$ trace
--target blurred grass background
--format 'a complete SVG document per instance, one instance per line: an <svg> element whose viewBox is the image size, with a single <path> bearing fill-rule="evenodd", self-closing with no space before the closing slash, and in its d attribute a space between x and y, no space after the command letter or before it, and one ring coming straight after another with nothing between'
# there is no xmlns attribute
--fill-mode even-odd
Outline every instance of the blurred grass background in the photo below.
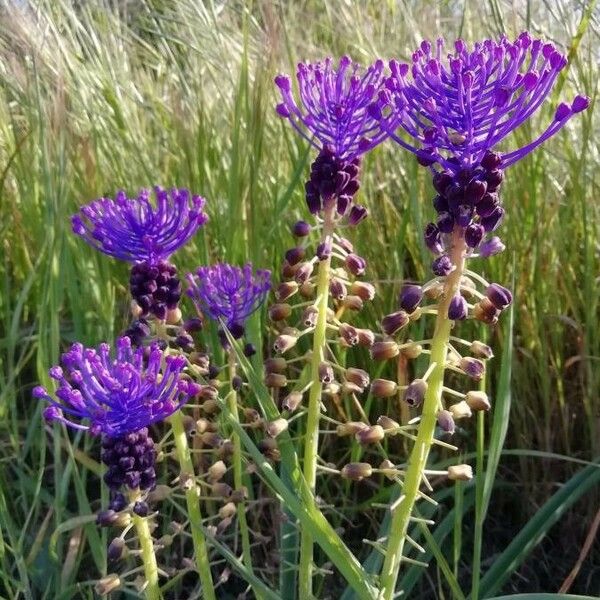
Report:
<svg viewBox="0 0 600 600"><path fill-rule="evenodd" d="M305 214L302 189L309 158L305 145L275 116L273 76L281 71L293 72L296 61L346 53L364 64L377 56L406 58L423 37L472 40L504 33L512 37L524 29L547 38L569 53L570 65L555 94L554 103L583 92L592 98L592 107L537 152L508 171L503 192L508 215L501 232L508 250L482 265L487 278L515 286L514 343L511 386L512 406L506 448L541 451L502 458L498 483L485 531L484 563L507 544L536 511L580 466L570 459L592 460L600 455L600 243L600 188L599 119L595 106L598 87L600 16L594 2L549 0L376 1L324 0L232 2L135 0L118 2L49 0L36 2L4 2L0 14L0 277L0 589L7 598L54 598L53 591L92 577L83 567L90 554L100 569L106 540L91 527L75 529L51 551L48 538L63 521L99 507L87 503L85 489L97 480L85 456L88 441L76 437L72 446L57 436L49 447L30 388L44 378L64 345L76 339L95 344L122 330L127 318L126 267L97 254L70 235L69 215L82 203L124 187L131 192L153 184L186 186L206 197L212 223L177 257L184 270L209 260L252 261L261 266L276 266L290 243L289 224ZM432 217L430 183L411 157L388 142L367 157L361 199L371 209L370 223L358 229L356 243L369 261L371 275L378 280L426 276L429 258L421 246L422 225ZM597 488L570 510L505 586L505 590L556 590L577 559L598 505ZM600 548L595 543L571 591L600 591ZM365 323L393 309L398 285L382 285L380 297ZM553 114L551 103L518 135L521 142L543 127ZM504 323L493 335L494 346L500 351L507 327ZM466 511L464 537L468 540L470 516ZM435 594L433 579L421 584Z"/></svg>

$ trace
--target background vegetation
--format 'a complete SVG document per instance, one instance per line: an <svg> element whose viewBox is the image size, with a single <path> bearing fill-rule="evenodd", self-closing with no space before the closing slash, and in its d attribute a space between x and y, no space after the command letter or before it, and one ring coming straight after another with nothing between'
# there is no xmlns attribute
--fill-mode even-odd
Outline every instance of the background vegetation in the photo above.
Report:
<svg viewBox="0 0 600 600"><path fill-rule="evenodd" d="M274 74L293 71L296 60L348 53L364 64L377 56L406 58L423 37L472 40L529 30L555 42L569 54L570 65L554 96L570 100L576 92L590 95L593 106L535 154L509 170L503 190L508 215L501 233L509 249L483 266L488 278L513 285L516 295L512 346L508 318L490 336L498 356L491 371L499 373L503 347L509 349L501 377L491 377L490 389L503 391L492 440L498 453L502 445L502 423L509 425L484 533L483 569L487 568L546 501L587 462L600 456L600 243L600 148L597 110L600 17L594 2L550 0L379 1L319 0L205 3L194 0L108 2L5 2L0 19L0 303L0 596L10 598L86 598L90 588L73 588L74 582L93 579L104 560L105 536L91 527L71 529L52 546L50 536L62 522L97 509L99 493L94 464L87 456L89 440L45 435L38 405L29 394L65 345L76 339L95 344L122 330L127 320L126 267L97 254L70 235L69 215L82 203L122 188L132 192L153 184L186 186L207 197L211 223L177 258L184 269L216 259L276 266L290 243L289 224L305 214L302 186L308 165L307 149L274 114ZM388 143L368 156L361 198L371 209L371 223L360 228L356 243L364 252L381 293L365 324L394 308L398 285L383 281L426 275L429 259L421 246L421 225L429 220L431 189L425 173L411 157ZM559 520L544 538L539 526L526 539L534 552L507 566L503 591L556 591L577 561L587 536L593 544L570 591L600 592L600 548L592 527L599 499L597 482L574 504L561 500L550 513ZM470 575L472 537L477 530L468 491L459 490L449 504L459 503L449 527L463 526L462 540L443 547L460 578ZM414 578L422 597L442 597L437 570L433 567ZM323 497L341 507L360 506L360 493L325 485ZM526 139L552 117L550 103L540 117L518 135ZM474 427L468 427L459 443L466 453L475 447Z"/></svg>

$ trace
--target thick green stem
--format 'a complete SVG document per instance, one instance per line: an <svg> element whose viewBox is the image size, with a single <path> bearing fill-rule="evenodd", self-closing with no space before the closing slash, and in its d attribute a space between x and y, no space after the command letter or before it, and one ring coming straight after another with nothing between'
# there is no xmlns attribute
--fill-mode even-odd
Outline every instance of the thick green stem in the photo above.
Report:
<svg viewBox="0 0 600 600"><path fill-rule="evenodd" d="M148 600L161 600L162 596L158 581L158 568L154 548L152 536L150 530L148 518L139 516L132 512L132 517L140 547L143 566L146 579L145 596ZM139 491L135 491L130 494L130 501L135 502L139 497Z"/></svg>
<svg viewBox="0 0 600 600"><path fill-rule="evenodd" d="M249 532L245 510L245 501L240 501L237 505L237 515L240 531L242 543L242 559L244 564L250 572L253 572ZM236 490L241 490L243 487L243 472L241 442L238 434L233 432L231 436L233 447L233 471L234 485ZM227 400L229 410L239 424L239 418L237 402L237 396L234 386L233 381L236 374L236 363L235 352L232 348L228 353L229 363L229 376L231 387ZM258 599L261 596L255 588L255 593Z"/></svg>
<svg viewBox="0 0 600 600"><path fill-rule="evenodd" d="M464 239L456 232L453 237L453 245L450 257L455 268L446 278L443 292L438 303L435 330L431 346L430 365L435 365L428 380L428 387L425 397L417 437L410 456L402 490L401 500L394 509L383 567L380 577L380 584L382 592L381 600L392 600L394 593L409 523L419 491L435 431L437 413L440 405L443 385L447 350L452 323L447 317L450 300L459 291L460 280L464 270L464 256L466 247Z"/></svg>
<svg viewBox="0 0 600 600"><path fill-rule="evenodd" d="M187 508L195 554L196 563L202 588L203 598L207 600L216 600L212 578L206 542L202 529L202 517L198 489L195 483L194 469L183 423L182 413L179 409L169 419L173 432L176 448L177 457L180 465L180 477L190 478L191 486L185 492Z"/></svg>
<svg viewBox="0 0 600 600"><path fill-rule="evenodd" d="M331 257L319 262L316 296L316 306L318 313L313 340L313 349L311 361L311 378L304 445L303 473L313 496L308 500L314 503L314 495L316 484L316 472L318 452L318 439L322 385L319 376L319 366L324 357L326 342L327 315L331 269ZM308 599L312 597L313 560L313 538L307 530L302 530L301 535L299 575L299 598ZM321 241L325 241L327 237L333 235L335 206L325 212Z"/></svg>

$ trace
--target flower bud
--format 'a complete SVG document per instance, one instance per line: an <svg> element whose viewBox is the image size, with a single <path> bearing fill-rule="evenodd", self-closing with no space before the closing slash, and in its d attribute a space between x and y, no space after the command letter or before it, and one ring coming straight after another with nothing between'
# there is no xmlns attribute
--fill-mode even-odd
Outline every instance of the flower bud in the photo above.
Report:
<svg viewBox="0 0 600 600"><path fill-rule="evenodd" d="M368 425L362 422L348 422L337 425L336 432L339 437L343 437L353 435L364 429L368 428Z"/></svg>
<svg viewBox="0 0 600 600"><path fill-rule="evenodd" d="M357 225L362 221L368 216L368 210L364 207L360 205L353 205L350 211L348 218L348 224L353 227Z"/></svg>
<svg viewBox="0 0 600 600"><path fill-rule="evenodd" d="M341 475L343 478L355 481L361 481L362 479L370 477L372 474L372 468L370 464L357 462L355 463L350 463L344 466L341 471Z"/></svg>
<svg viewBox="0 0 600 600"><path fill-rule="evenodd" d="M326 362L322 362L319 364L318 373L320 382L324 384L329 384L334 381L334 375L333 370L330 364Z"/></svg>
<svg viewBox="0 0 600 600"><path fill-rule="evenodd" d="M339 333L340 337L343 341L346 346L356 346L359 342L359 335L357 329L351 325L346 323L342 323L339 327Z"/></svg>
<svg viewBox="0 0 600 600"><path fill-rule="evenodd" d="M236 504L232 502L228 502L219 509L218 514L221 519L224 519L233 517L237 511Z"/></svg>
<svg viewBox="0 0 600 600"><path fill-rule="evenodd" d="M397 383L393 381L389 380L383 379L378 378L373 380L371 384L370 389L372 395L378 398L385 398L390 397L396 394L398 387Z"/></svg>
<svg viewBox="0 0 600 600"><path fill-rule="evenodd" d="M233 455L235 450L235 446L231 440L228 439L223 442L222 446L218 450L217 455L220 459L225 460L230 460Z"/></svg>
<svg viewBox="0 0 600 600"><path fill-rule="evenodd" d="M408 313L412 313L418 306L422 300L423 296L422 286L408 284L403 286L399 298L399 304L402 309Z"/></svg>
<svg viewBox="0 0 600 600"><path fill-rule="evenodd" d="M366 347L372 347L375 341L375 333L368 329L358 329L359 345Z"/></svg>
<svg viewBox="0 0 600 600"><path fill-rule="evenodd" d="M318 310L316 306L312 305L307 307L303 312L302 317L302 322L305 327L310 328L315 327L318 319L318 314L319 314Z"/></svg>
<svg viewBox="0 0 600 600"><path fill-rule="evenodd" d="M314 267L312 262L305 262L300 265L294 276L295 280L298 284L302 284L306 282L310 277L313 273Z"/></svg>
<svg viewBox="0 0 600 600"><path fill-rule="evenodd" d="M370 351L371 357L375 360L387 360L393 358L399 354L399 347L397 343L390 340L385 341L375 342L372 346Z"/></svg>
<svg viewBox="0 0 600 600"><path fill-rule="evenodd" d="M213 496L222 498L227 499L231 496L232 492L231 486L226 483L222 482L217 482L211 486L211 489Z"/></svg>
<svg viewBox="0 0 600 600"><path fill-rule="evenodd" d="M300 264L290 265L287 260L284 260L282 265L281 272L283 279L292 279L295 275L299 268Z"/></svg>
<svg viewBox="0 0 600 600"><path fill-rule="evenodd" d="M283 282L276 287L275 292L275 298L280 302L282 302L293 296L298 290L299 288L298 284L294 281L290 281L286 282Z"/></svg>
<svg viewBox="0 0 600 600"><path fill-rule="evenodd" d="M114 562L119 560L125 556L127 552L127 547L123 538L117 537L112 540L108 547L107 552L107 557L110 562Z"/></svg>
<svg viewBox="0 0 600 600"><path fill-rule="evenodd" d="M399 423L389 417L385 415L381 415L377 421L377 425L383 428L384 431L389 435L396 435L400 427Z"/></svg>
<svg viewBox="0 0 600 600"><path fill-rule="evenodd" d="M283 432L288 429L288 421L283 418L279 418L267 424L265 431L269 437L275 438Z"/></svg>
<svg viewBox="0 0 600 600"><path fill-rule="evenodd" d="M349 367L345 372L345 376L346 380L354 384L363 390L369 385L370 378L367 372L361 369L357 368Z"/></svg>
<svg viewBox="0 0 600 600"><path fill-rule="evenodd" d="M282 403L283 409L290 412L294 412L302 402L303 397L302 393L297 391L293 391L288 395L285 398Z"/></svg>
<svg viewBox="0 0 600 600"><path fill-rule="evenodd" d="M472 416L472 413L470 408L466 401L461 401L452 405L448 409L454 419L457 420L464 418L468 418Z"/></svg>
<svg viewBox="0 0 600 600"><path fill-rule="evenodd" d="M315 287L313 283L306 281L300 287L299 292L302 297L306 299L310 299L314 297L314 293Z"/></svg>
<svg viewBox="0 0 600 600"><path fill-rule="evenodd" d="M311 231L311 226L304 221L301 220L296 222L293 226L292 230L292 234L296 237L305 237L309 235Z"/></svg>
<svg viewBox="0 0 600 600"><path fill-rule="evenodd" d="M419 344L413 342L406 346L401 349L401 353L408 359L414 359L418 357L423 352L423 347Z"/></svg>
<svg viewBox="0 0 600 600"><path fill-rule="evenodd" d="M500 312L491 302L488 298L484 298L474 306L472 314L474 318L482 322L490 325L494 325L497 323Z"/></svg>
<svg viewBox="0 0 600 600"><path fill-rule="evenodd" d="M470 346L470 352L477 358L486 359L490 359L494 356L491 347L479 341L473 341Z"/></svg>
<svg viewBox="0 0 600 600"><path fill-rule="evenodd" d="M480 256L486 258L500 253L505 250L505 246L499 237L495 236L486 241L481 244L479 250Z"/></svg>
<svg viewBox="0 0 600 600"><path fill-rule="evenodd" d="M468 315L468 306L466 301L464 297L459 294L455 294L450 301L448 309L448 318L451 320L464 320Z"/></svg>
<svg viewBox="0 0 600 600"><path fill-rule="evenodd" d="M479 411L488 411L491 407L488 396L485 392L481 391L471 391L466 394L465 401L472 410Z"/></svg>
<svg viewBox="0 0 600 600"><path fill-rule="evenodd" d="M208 477L208 481L211 483L215 483L221 480L227 471L227 467L222 460L218 460L209 467L207 471Z"/></svg>
<svg viewBox="0 0 600 600"><path fill-rule="evenodd" d="M346 286L343 281L335 277L331 279L329 286L329 290L331 295L334 300L342 301L347 295L347 290Z"/></svg>
<svg viewBox="0 0 600 600"><path fill-rule="evenodd" d="M265 386L273 388L284 388L287 384L287 379L284 374L276 373L268 373L265 378Z"/></svg>
<svg viewBox="0 0 600 600"><path fill-rule="evenodd" d="M354 248L352 244L348 239L343 237L338 237L337 242L342 249L346 252L351 254L354 250Z"/></svg>
<svg viewBox="0 0 600 600"><path fill-rule="evenodd" d="M466 481L470 481L473 477L472 467L469 465L464 464L460 465L453 465L448 468L448 478L451 480Z"/></svg>
<svg viewBox="0 0 600 600"><path fill-rule="evenodd" d="M150 511L148 504L145 501L137 500L133 505L132 509L133 513L140 517L147 517Z"/></svg>
<svg viewBox="0 0 600 600"><path fill-rule="evenodd" d="M480 360L475 358L469 357L464 357L459 361L459 366L468 376L476 381L480 381L485 373L485 364Z"/></svg>
<svg viewBox="0 0 600 600"><path fill-rule="evenodd" d="M381 463L378 468L384 475L387 479L394 480L398 475L398 471L393 463L388 459L384 459Z"/></svg>
<svg viewBox="0 0 600 600"><path fill-rule="evenodd" d="M366 268L366 263L365 259L353 253L346 255L345 262L345 266L349 272L356 276L359 276L363 274Z"/></svg>
<svg viewBox="0 0 600 600"><path fill-rule="evenodd" d="M276 353L282 354L286 352L295 346L298 340L298 337L294 335L286 335L284 334L277 337L274 343L273 348Z"/></svg>
<svg viewBox="0 0 600 600"><path fill-rule="evenodd" d="M302 246L298 246L290 249L286 251L285 255L285 259L289 264L293 266L299 262L304 258L305 254L305 250Z"/></svg>
<svg viewBox="0 0 600 600"><path fill-rule="evenodd" d="M357 281L352 283L350 290L351 294L355 295L359 297L364 301L369 301L373 300L376 294L375 287L371 284L367 282Z"/></svg>
<svg viewBox="0 0 600 600"><path fill-rule="evenodd" d="M444 291L444 287L441 282L437 282L428 287L424 292L424 294L427 298L431 300L435 300L441 296Z"/></svg>
<svg viewBox="0 0 600 600"><path fill-rule="evenodd" d="M431 267L434 274L438 276L446 276L452 272L455 268L450 259L447 255L442 255L434 260Z"/></svg>
<svg viewBox="0 0 600 600"><path fill-rule="evenodd" d="M442 240L441 233L437 225L433 223L429 223L426 227L424 231L424 240L427 247L433 254L439 254L443 252L444 248Z"/></svg>
<svg viewBox="0 0 600 600"><path fill-rule="evenodd" d="M272 304L274 305L269 307L268 312L270 319L274 321L279 321L287 319L292 313L292 308L289 304L285 303Z"/></svg>
<svg viewBox="0 0 600 600"><path fill-rule="evenodd" d="M171 325L175 325L181 321L182 315L181 310L177 307L169 310L167 312L166 320L167 324Z"/></svg>
<svg viewBox="0 0 600 600"><path fill-rule="evenodd" d="M104 596L116 590L121 586L121 582L119 576L116 574L112 573L102 578L96 583L95 588L95 592L100 596Z"/></svg>
<svg viewBox="0 0 600 600"><path fill-rule="evenodd" d="M354 311L358 311L362 310L363 306L363 301L359 296L353 295L349 295L344 298L342 303L344 307Z"/></svg>
<svg viewBox="0 0 600 600"><path fill-rule="evenodd" d="M265 457L277 463L280 460L281 456L276 440L273 438L265 438L258 443L258 448Z"/></svg>
<svg viewBox="0 0 600 600"><path fill-rule="evenodd" d="M329 236L324 242L319 243L316 249L316 256L319 261L323 261L327 259L331 256L332 248L332 240Z"/></svg>
<svg viewBox="0 0 600 600"><path fill-rule="evenodd" d="M168 498L174 490L170 486L164 485L158 485L148 493L148 502L152 503L156 503L161 502Z"/></svg>
<svg viewBox="0 0 600 600"><path fill-rule="evenodd" d="M379 425L375 425L373 426L369 426L357 432L355 436L356 441L362 445L366 445L375 443L379 442L384 439L385 435L383 428Z"/></svg>
<svg viewBox="0 0 600 600"><path fill-rule="evenodd" d="M266 373L284 373L287 367L287 363L285 359L281 357L273 357L275 358L270 358L265 361L264 365Z"/></svg>
<svg viewBox="0 0 600 600"><path fill-rule="evenodd" d="M437 414L437 422L439 426L444 432L452 434L455 432L455 424L454 419L451 412L447 410L440 410Z"/></svg>
<svg viewBox="0 0 600 600"><path fill-rule="evenodd" d="M403 309L394 313L387 315L383 318L381 323L383 332L389 336L393 335L406 326L409 322L409 318L408 314Z"/></svg>
<svg viewBox="0 0 600 600"><path fill-rule="evenodd" d="M202 443L207 446L215 448L219 448L223 443L224 439L217 433L208 431L199 436Z"/></svg>
<svg viewBox="0 0 600 600"><path fill-rule="evenodd" d="M404 400L409 406L414 407L420 406L423 401L428 388L427 382L423 379L417 378L411 382L405 391L404 396Z"/></svg>
<svg viewBox="0 0 600 600"><path fill-rule="evenodd" d="M512 295L510 291L497 283L493 283L488 286L485 292L486 296L497 310L503 310L511 304L512 300Z"/></svg>
<svg viewBox="0 0 600 600"><path fill-rule="evenodd" d="M485 232L484 227L476 223L472 223L467 226L465 233L465 241L467 245L471 248L476 248L480 243L483 238Z"/></svg>

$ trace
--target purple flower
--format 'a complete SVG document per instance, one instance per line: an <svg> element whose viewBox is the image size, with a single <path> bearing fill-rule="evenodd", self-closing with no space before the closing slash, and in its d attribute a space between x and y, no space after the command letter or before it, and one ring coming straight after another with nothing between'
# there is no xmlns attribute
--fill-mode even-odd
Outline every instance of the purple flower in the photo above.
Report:
<svg viewBox="0 0 600 600"><path fill-rule="evenodd" d="M93 435L101 434L111 437L119 437L142 429L171 415L197 391L197 385L181 378L185 362L183 356L165 356L155 343L149 349L139 348L133 350L129 336L117 340L115 358L111 357L109 344L101 344L97 349L86 348L80 343L73 344L70 350L62 355L62 367L54 366L49 370L50 377L58 381L58 388L53 396L41 385L33 389L33 396L51 403L44 411L45 418L50 421L59 421L74 429L89 430ZM81 420L89 421L89 425L82 425Z"/></svg>
<svg viewBox="0 0 600 600"><path fill-rule="evenodd" d="M440 39L433 44L425 40L413 54L411 65L390 61L391 76L386 81L386 94L380 94L371 111L373 115L381 115L382 128L399 144L414 153L423 165L438 164L454 173L481 165L488 171L504 169L523 157L560 130L573 115L587 108L590 100L578 95L570 105L560 104L550 125L537 139L517 149L494 158L488 152L530 118L548 98L558 75L568 62L553 46L524 32L512 43L505 36L496 41L488 39L474 44L471 50L463 40L456 40L453 53L444 53L444 41ZM411 144L395 133L399 126L417 143Z"/></svg>
<svg viewBox="0 0 600 600"><path fill-rule="evenodd" d="M369 107L374 103L384 82L384 62L379 60L365 70L345 55L336 67L331 58L315 63L300 63L296 72L300 99L298 103L293 97L291 79L283 74L276 77L275 82L281 93L282 101L276 108L278 115L287 119L300 134L319 150L329 148L336 158L349 161L377 145L387 137L387 133L380 128Z"/></svg>
<svg viewBox="0 0 600 600"><path fill-rule="evenodd" d="M123 190L117 193L115 199L101 198L81 208L80 212L72 217L72 230L93 247L110 256L133 263L145 262L151 264L164 260L189 240L208 219L204 211L205 199L199 196L192 196L187 189L173 189L169 191L154 187L155 203L150 202L150 190L141 190L137 198L128 198Z"/></svg>
<svg viewBox="0 0 600 600"><path fill-rule="evenodd" d="M211 266L197 268L196 275L188 274L187 277L190 287L187 292L199 309L206 312L213 320L223 320L234 337L240 337L244 334L244 323L252 313L257 310L264 301L271 287L271 271L258 269L253 273L252 265L248 263L242 268L223 263Z"/></svg>

